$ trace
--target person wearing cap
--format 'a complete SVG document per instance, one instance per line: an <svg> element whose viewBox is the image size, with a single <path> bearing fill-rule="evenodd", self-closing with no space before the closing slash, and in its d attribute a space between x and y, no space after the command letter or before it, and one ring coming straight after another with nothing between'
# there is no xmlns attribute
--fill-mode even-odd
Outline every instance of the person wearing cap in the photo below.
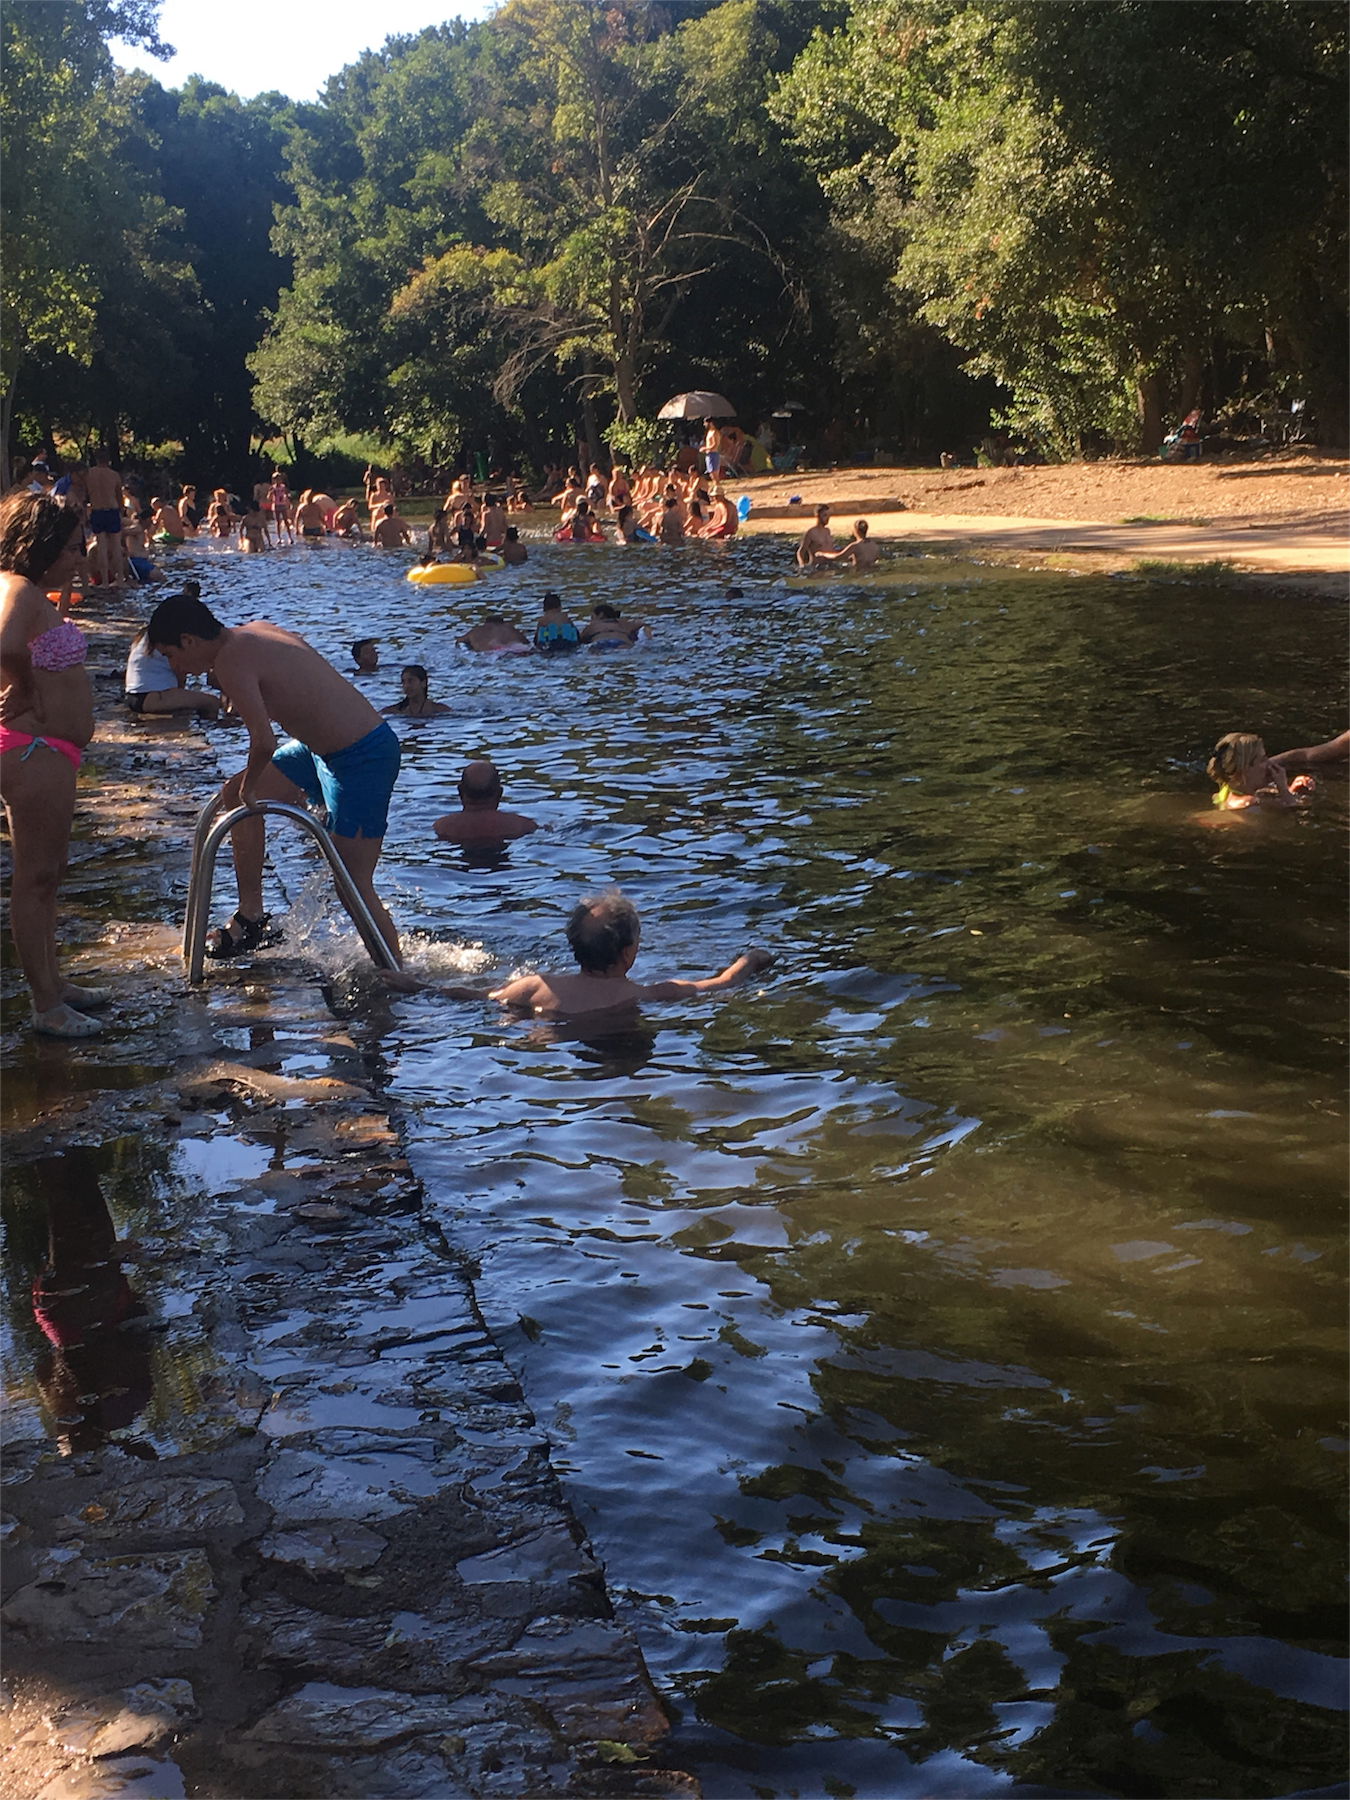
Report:
<svg viewBox="0 0 1350 1800"><path fill-rule="evenodd" d="M442 841L462 845L472 845L516 839L538 829L538 822L524 815L500 810L503 788L500 773L489 760L477 760L466 765L458 782L461 809L434 820L433 830Z"/></svg>
<svg viewBox="0 0 1350 1800"><path fill-rule="evenodd" d="M378 639L363 638L352 642L350 649L358 673L365 674L376 672L379 666Z"/></svg>

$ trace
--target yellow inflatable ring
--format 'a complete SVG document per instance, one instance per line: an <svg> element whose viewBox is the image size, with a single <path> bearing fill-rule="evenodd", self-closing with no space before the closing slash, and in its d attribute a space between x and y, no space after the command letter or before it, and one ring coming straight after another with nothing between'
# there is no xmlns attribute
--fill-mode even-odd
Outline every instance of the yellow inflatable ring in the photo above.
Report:
<svg viewBox="0 0 1350 1800"><path fill-rule="evenodd" d="M483 568L498 568L504 566L504 560L500 555L490 552L478 556L478 567Z"/></svg>
<svg viewBox="0 0 1350 1800"><path fill-rule="evenodd" d="M477 579L476 571L469 565L461 563L438 563L414 566L408 570L406 580L419 585L460 585L470 583Z"/></svg>

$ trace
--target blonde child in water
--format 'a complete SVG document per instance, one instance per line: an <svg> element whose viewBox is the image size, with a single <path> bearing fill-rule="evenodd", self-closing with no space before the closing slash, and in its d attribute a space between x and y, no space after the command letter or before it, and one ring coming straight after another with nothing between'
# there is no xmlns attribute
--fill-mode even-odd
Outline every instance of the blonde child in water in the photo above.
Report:
<svg viewBox="0 0 1350 1800"><path fill-rule="evenodd" d="M1223 810L1239 810L1261 805L1293 806L1315 786L1312 778L1306 775L1297 776L1290 783L1279 761L1269 758L1262 738L1252 733L1232 732L1220 739L1207 765L1207 772L1218 788L1211 804Z"/></svg>

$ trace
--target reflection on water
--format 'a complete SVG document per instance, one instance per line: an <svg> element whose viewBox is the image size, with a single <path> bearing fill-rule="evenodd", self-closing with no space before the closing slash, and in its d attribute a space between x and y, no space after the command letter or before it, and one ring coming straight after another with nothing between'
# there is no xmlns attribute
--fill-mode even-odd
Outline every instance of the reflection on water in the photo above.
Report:
<svg viewBox="0 0 1350 1800"><path fill-rule="evenodd" d="M64 1456L99 1447L114 1432L124 1433L151 1400L153 1381L146 1308L120 1265L116 1231L100 1186L98 1161L92 1151L77 1147L26 1165L20 1178L33 1204L33 1222L45 1229L45 1250L31 1286L32 1315L44 1341L34 1361L33 1381L49 1420L52 1437ZM122 1447L153 1458L154 1451L123 1434Z"/></svg>
<svg viewBox="0 0 1350 1800"><path fill-rule="evenodd" d="M1298 816L1212 821L1202 762L1223 730L1257 728L1277 745L1315 741L1344 724L1341 623L1335 609L1301 604L1275 630L1267 597L906 561L896 577L781 582L782 547L760 542L709 555L531 548L532 562L459 594L404 585L401 561L339 546L262 559L200 555L206 597L231 621L265 610L335 656L362 632L381 637L389 668L363 684L386 704L405 660L424 662L450 717L409 730L381 883L423 969L492 971L563 961L562 919L582 891L621 883L645 918L640 973L709 973L753 941L781 958L764 984L717 1003L656 1006L618 1035L514 1022L426 997L370 1008L420 1170L456 1241L482 1262L481 1302L517 1363L619 1599L679 1714L676 1741L715 1798L755 1794L981 1795L1007 1791L1275 1795L1342 1776L1343 1360L1344 785L1332 779ZM653 646L621 657L476 659L453 644L483 601L526 623L549 586L579 612L603 595L654 623ZM474 865L431 834L465 760L482 754L503 768L508 804L546 828Z"/></svg>

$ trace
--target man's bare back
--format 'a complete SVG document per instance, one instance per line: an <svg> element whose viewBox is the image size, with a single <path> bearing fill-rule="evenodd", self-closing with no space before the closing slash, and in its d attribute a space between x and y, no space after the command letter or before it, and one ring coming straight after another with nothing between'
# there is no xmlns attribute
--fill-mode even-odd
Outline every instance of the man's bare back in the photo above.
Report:
<svg viewBox="0 0 1350 1800"><path fill-rule="evenodd" d="M382 723L375 706L302 638L263 619L225 631L223 644L214 661L212 674L237 711L246 718L250 696L259 695L269 718L319 756L329 756L355 743Z"/></svg>
<svg viewBox="0 0 1350 1800"><path fill-rule="evenodd" d="M120 475L104 463L95 463L85 471L84 484L89 505L92 510L121 510L122 494L122 484Z"/></svg>

